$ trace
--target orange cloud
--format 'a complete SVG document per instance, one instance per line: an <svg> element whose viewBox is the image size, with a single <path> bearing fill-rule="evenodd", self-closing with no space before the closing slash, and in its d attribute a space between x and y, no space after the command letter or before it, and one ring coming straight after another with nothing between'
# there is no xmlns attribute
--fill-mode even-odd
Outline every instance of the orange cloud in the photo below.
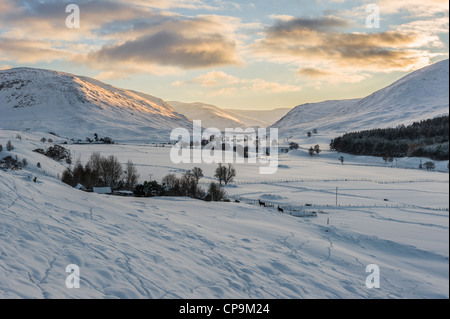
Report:
<svg viewBox="0 0 450 319"><path fill-rule="evenodd" d="M11 61L15 61L21 63L34 63L44 61L48 62L60 59L61 60L65 59L71 56L72 54L68 49L57 49L49 47L46 41L39 41L21 40L6 38L0 38L0 60Z"/></svg>
<svg viewBox="0 0 450 319"><path fill-rule="evenodd" d="M351 24L334 17L324 17L315 19L294 18L290 19L284 18L278 21L272 26L267 28L264 37L252 45L253 53L265 59L270 58L275 62L296 64L300 66L300 71L296 74L302 76L327 78L327 70L334 69L333 75L328 73L331 80L336 78L335 73L342 73L342 78L351 82L363 79L367 76L356 76L354 70L361 72L378 72L407 71L414 70L429 64L432 55L426 47L435 46L440 41L437 37L427 33L410 31L406 32L393 30L375 33L367 33L345 32L339 29L345 28Z"/></svg>
<svg viewBox="0 0 450 319"><path fill-rule="evenodd" d="M243 79L233 76L221 71L212 71L187 81L176 81L172 83L173 86L180 87L186 85L199 85L202 87L208 87L210 90L209 95L212 96L227 95L233 92L245 91L250 92L269 92L274 93L297 92L302 90L301 86L268 81L261 79Z"/></svg>

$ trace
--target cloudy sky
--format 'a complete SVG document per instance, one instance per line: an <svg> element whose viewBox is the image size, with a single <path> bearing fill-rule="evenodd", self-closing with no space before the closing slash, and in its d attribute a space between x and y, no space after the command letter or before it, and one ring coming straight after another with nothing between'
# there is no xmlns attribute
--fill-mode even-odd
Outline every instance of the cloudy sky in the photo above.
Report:
<svg viewBox="0 0 450 319"><path fill-rule="evenodd" d="M147 93L168 100L191 102L199 101L229 108L266 109L295 106L302 103L336 99L362 97L393 82L411 71L447 58L449 50L449 8L447 0L361 0L357 1L337 0L328 1L278 0L229 1L221 0L94 0L52 1L0 0L0 69L24 66L50 69L93 77L110 84ZM66 21L74 22L72 12L65 11L68 4L77 4L80 10L80 28L67 28ZM375 24L375 15L379 9L379 28Z"/></svg>

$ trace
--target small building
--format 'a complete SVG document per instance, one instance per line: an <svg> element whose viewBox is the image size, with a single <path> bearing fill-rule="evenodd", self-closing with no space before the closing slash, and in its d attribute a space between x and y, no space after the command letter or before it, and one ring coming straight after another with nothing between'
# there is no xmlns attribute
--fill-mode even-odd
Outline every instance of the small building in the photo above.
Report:
<svg viewBox="0 0 450 319"><path fill-rule="evenodd" d="M78 190L85 191L87 190L86 187L79 183L80 184L77 184L74 188Z"/></svg>
<svg viewBox="0 0 450 319"><path fill-rule="evenodd" d="M94 187L93 190L94 193L101 194L112 194L112 191L110 187Z"/></svg>
<svg viewBox="0 0 450 319"><path fill-rule="evenodd" d="M133 196L133 192L125 190L116 190L118 191L113 191L113 195L120 196Z"/></svg>

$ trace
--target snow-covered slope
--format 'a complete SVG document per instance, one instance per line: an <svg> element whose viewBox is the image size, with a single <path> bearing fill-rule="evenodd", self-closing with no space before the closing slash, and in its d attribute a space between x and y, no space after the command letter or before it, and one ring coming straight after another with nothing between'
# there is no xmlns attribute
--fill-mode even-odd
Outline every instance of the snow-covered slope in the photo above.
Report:
<svg viewBox="0 0 450 319"><path fill-rule="evenodd" d="M247 127L268 127L274 123L278 119L284 115L290 110L281 108L272 110L249 110L227 109L212 105L199 102L191 103L187 103L176 101L169 101L168 103L179 113L184 115L191 120L202 120L202 127L213 127L222 130L226 128Z"/></svg>
<svg viewBox="0 0 450 319"><path fill-rule="evenodd" d="M329 114L334 114L353 105L359 101L359 99L350 99L346 100L333 100L316 103L309 103L300 105L296 107L289 112L282 118L271 126L278 128L282 134L286 135L290 133L296 137L300 134L305 135L307 130L310 131L315 128L323 132L321 120Z"/></svg>
<svg viewBox="0 0 450 319"><path fill-rule="evenodd" d="M0 100L1 128L23 130L28 128L34 131L52 132L65 137L84 139L88 136L92 138L94 132L101 136L108 136L117 141L137 140L144 141L165 141L169 139L170 130L176 127L191 127L190 123L184 116L177 113L166 103L160 99L145 94L117 88L94 79L55 71L27 68L16 68L8 70L0 71Z"/></svg>
<svg viewBox="0 0 450 319"><path fill-rule="evenodd" d="M304 136L307 131L315 128L322 133L332 137L345 132L396 126L400 124L406 125L419 120L431 118L449 113L449 60L447 59L411 73L390 85L362 99L335 101L329 101L299 105L272 126L279 128L282 135Z"/></svg>
<svg viewBox="0 0 450 319"><path fill-rule="evenodd" d="M237 164L239 180L250 183L227 188L227 193L297 205L307 202L324 205L324 212L313 218L299 218L279 213L275 207L263 207L243 203L211 203L185 198L128 198L81 192L61 183L54 177L64 169L63 165L30 150L42 145L41 134L0 130L0 145L11 139L15 147L12 152L2 151L1 156L11 155L29 159L29 165L22 171L13 172L0 170L0 298L231 298L294 298L448 298L449 279L448 212L437 207L448 207L448 174L421 170L409 170L384 167L365 167L358 162L341 165L336 158L320 156L314 160L300 154L286 155L281 159L284 166L277 177L319 177L315 182L286 183L267 180L261 184L251 170L252 164ZM125 164L128 158L133 158L140 170L146 165L153 171L165 168L165 173L184 168L168 162L169 149L160 147L153 149L146 145L121 145L102 145L102 154L117 154ZM368 274L365 267L373 263L380 267L380 288L368 289L365 284ZM80 288L66 288L66 266L76 264L80 270ZM97 145L67 145L84 159ZM335 186L339 186L339 201L342 207L327 206L334 198ZM200 164L208 178L214 173L211 165ZM392 201L389 207L376 204L387 196ZM361 180L347 182L343 179L353 174ZM394 179L402 179L406 176L413 181L396 183ZM391 180L387 183L370 182L370 179ZM424 182L423 178L436 179L440 182ZM396 206L402 202L413 204ZM14 138L21 133L22 139Z"/></svg>

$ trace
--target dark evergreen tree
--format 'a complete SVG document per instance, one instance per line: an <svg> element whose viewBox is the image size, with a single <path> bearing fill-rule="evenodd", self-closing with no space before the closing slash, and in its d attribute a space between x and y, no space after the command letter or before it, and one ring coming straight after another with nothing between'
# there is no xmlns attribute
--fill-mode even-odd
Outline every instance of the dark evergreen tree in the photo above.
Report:
<svg viewBox="0 0 450 319"><path fill-rule="evenodd" d="M14 148L14 147L10 140L9 140L6 145L6 149L8 152L13 150Z"/></svg>

